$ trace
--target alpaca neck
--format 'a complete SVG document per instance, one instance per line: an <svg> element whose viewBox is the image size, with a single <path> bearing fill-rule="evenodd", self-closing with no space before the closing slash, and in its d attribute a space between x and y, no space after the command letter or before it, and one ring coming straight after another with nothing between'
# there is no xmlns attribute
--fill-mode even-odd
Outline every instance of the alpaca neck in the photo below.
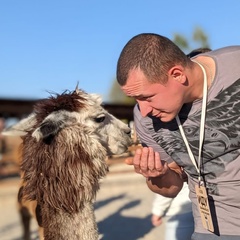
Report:
<svg viewBox="0 0 240 240"><path fill-rule="evenodd" d="M94 240L98 240L98 231L94 213L93 208L93 203L87 202L78 213L70 214L63 211L58 210L57 213L55 210L51 211L51 210L47 213L42 212L43 218L45 220L43 224L44 226L44 240L90 240L88 239Z"/></svg>

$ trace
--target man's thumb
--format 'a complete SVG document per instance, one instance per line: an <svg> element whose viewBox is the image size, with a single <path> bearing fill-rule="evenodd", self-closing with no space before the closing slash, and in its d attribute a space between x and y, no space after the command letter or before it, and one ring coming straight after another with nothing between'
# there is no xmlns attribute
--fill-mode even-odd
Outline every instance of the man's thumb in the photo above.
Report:
<svg viewBox="0 0 240 240"><path fill-rule="evenodd" d="M125 159L125 163L129 165L133 165L133 157L129 157Z"/></svg>

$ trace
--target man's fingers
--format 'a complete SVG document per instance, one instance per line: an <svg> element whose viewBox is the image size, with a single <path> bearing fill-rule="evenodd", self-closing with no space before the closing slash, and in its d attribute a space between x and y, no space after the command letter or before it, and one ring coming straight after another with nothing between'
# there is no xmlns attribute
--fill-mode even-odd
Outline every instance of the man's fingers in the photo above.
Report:
<svg viewBox="0 0 240 240"><path fill-rule="evenodd" d="M134 165L140 165L142 153L142 149L137 149L135 153L134 160Z"/></svg>
<svg viewBox="0 0 240 240"><path fill-rule="evenodd" d="M154 170L155 166L155 160L154 162L155 156L153 149L154 148L149 147L148 163L148 169L150 170Z"/></svg>
<svg viewBox="0 0 240 240"><path fill-rule="evenodd" d="M162 162L161 162L159 153L157 152L155 152L155 169L159 171L161 171L163 166L162 167Z"/></svg>
<svg viewBox="0 0 240 240"><path fill-rule="evenodd" d="M133 157L129 157L125 159L125 163L129 165L133 165Z"/></svg>
<svg viewBox="0 0 240 240"><path fill-rule="evenodd" d="M133 164L136 172L139 173L140 169L140 164L142 156L142 149L137 149L135 153L135 155L133 159Z"/></svg>
<svg viewBox="0 0 240 240"><path fill-rule="evenodd" d="M143 172L147 171L148 167L148 162L149 152L149 148L144 147L142 150L141 160L140 165L141 171Z"/></svg>
<svg viewBox="0 0 240 240"><path fill-rule="evenodd" d="M131 157L125 158L125 163L129 165L134 165L135 172L141 174L145 177L156 177L161 175L164 174L164 173L166 169L161 160L158 152L154 152L153 148L149 147L144 147L144 148L136 150L134 157Z"/></svg>

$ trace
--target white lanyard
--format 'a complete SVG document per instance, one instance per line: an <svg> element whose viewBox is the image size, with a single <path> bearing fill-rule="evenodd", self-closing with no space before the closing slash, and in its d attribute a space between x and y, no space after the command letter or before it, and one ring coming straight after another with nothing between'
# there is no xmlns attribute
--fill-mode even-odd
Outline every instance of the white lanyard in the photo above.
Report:
<svg viewBox="0 0 240 240"><path fill-rule="evenodd" d="M201 181L201 173L200 169L201 165L201 156L203 144L204 136L204 130L206 114L207 96L207 79L206 72L203 66L199 63L195 61L193 62L197 63L200 66L203 72L204 79L203 90L202 109L201 116L200 131L199 136L200 134L199 141L199 149L198 162L196 162L196 160L192 152L185 134L181 123L178 115L176 116L176 120L181 134L187 148L188 153L191 160L197 171L199 175L198 177L199 183L200 185Z"/></svg>

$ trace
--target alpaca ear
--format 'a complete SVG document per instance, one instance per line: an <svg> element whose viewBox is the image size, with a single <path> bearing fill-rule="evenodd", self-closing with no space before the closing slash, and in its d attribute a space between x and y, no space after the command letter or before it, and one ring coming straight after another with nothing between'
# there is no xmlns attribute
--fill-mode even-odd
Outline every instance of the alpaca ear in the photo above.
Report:
<svg viewBox="0 0 240 240"><path fill-rule="evenodd" d="M80 91L78 87L79 83L78 81L74 91L75 93L79 94L80 92Z"/></svg>
<svg viewBox="0 0 240 240"><path fill-rule="evenodd" d="M38 141L41 139L49 141L52 140L55 135L59 132L62 127L63 123L62 125L61 119L59 122L58 120L54 121L50 119L46 119L48 120L43 121L41 125L32 133L32 137L36 138L37 142Z"/></svg>
<svg viewBox="0 0 240 240"><path fill-rule="evenodd" d="M17 123L3 130L1 134L7 136L22 136L26 135L29 131L31 131L36 123L36 115L33 113L28 116L28 117L21 120Z"/></svg>
<svg viewBox="0 0 240 240"><path fill-rule="evenodd" d="M60 130L75 123L76 121L76 117L72 111L72 113L65 111L56 111L54 112L53 112L44 119L38 128L37 127L33 133L32 132L32 137L36 138L37 142L38 141L42 139L47 143L50 143L51 141L56 135Z"/></svg>
<svg viewBox="0 0 240 240"><path fill-rule="evenodd" d="M88 94L98 103L101 104L102 103L102 99L101 95L93 93L92 94Z"/></svg>

